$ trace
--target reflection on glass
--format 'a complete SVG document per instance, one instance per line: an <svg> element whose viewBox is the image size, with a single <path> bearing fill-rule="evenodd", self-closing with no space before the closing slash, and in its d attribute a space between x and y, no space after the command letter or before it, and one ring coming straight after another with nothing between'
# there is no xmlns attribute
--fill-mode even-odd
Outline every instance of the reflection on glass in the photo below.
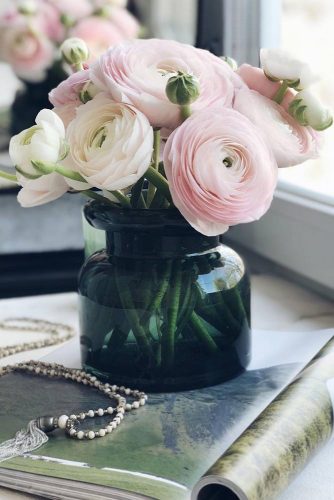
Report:
<svg viewBox="0 0 334 500"><path fill-rule="evenodd" d="M310 63L313 67L322 77L321 81L314 85L314 93L334 111L334 33L333 29L334 23L334 0L306 0L302 2L298 0L282 0L282 47L294 52L296 56ZM299 166L292 169L280 169L280 178L306 188L314 190L327 195L333 196L334 169L332 164L334 157L334 126L322 133L324 141L320 159L310 160Z"/></svg>

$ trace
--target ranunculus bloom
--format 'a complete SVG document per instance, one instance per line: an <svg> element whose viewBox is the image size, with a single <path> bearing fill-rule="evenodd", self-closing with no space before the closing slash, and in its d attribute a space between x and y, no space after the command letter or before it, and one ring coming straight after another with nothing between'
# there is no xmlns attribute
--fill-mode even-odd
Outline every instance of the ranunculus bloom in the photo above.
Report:
<svg viewBox="0 0 334 500"><path fill-rule="evenodd" d="M70 122L75 118L76 114L76 110L78 106L75 102L71 102L71 103L60 106L55 107L52 111L56 113L61 119L65 127L66 128L67 128Z"/></svg>
<svg viewBox="0 0 334 500"><path fill-rule="evenodd" d="M89 74L89 70L83 70L72 74L67 79L62 82L54 89L49 93L49 99L51 103L56 107L68 104L74 102L79 105L81 103L79 95L84 87L90 80Z"/></svg>
<svg viewBox="0 0 334 500"><path fill-rule="evenodd" d="M129 38L129 39L138 37L140 26L137 20L130 12L123 8L118 7L110 6L107 11L108 13L108 17L120 31L124 38Z"/></svg>
<svg viewBox="0 0 334 500"><path fill-rule="evenodd" d="M49 101L55 106L54 111L60 116L64 123L65 127L67 127L69 123L75 116L77 107L83 104L82 100L80 98L80 93L84 92L87 101L88 100L94 97L99 91L96 86L91 83L88 70L82 70L71 75L54 89L49 94Z"/></svg>
<svg viewBox="0 0 334 500"><path fill-rule="evenodd" d="M23 26L3 28L0 38L0 58L10 64L17 76L28 81L35 82L42 81L45 77L47 69L52 65L54 57L54 48L52 44L47 38L35 31Z"/></svg>
<svg viewBox="0 0 334 500"><path fill-rule="evenodd" d="M164 165L174 203L186 219L197 231L209 236L217 235L225 232L229 226L253 221L260 218L268 209L272 200L277 178L277 165L271 150L263 139L259 130L246 117L234 110L217 104L211 108L194 114L175 130L168 140L164 152Z"/></svg>
<svg viewBox="0 0 334 500"><path fill-rule="evenodd" d="M86 179L89 184L100 189L111 190L125 189L135 183L146 171L150 163L153 149L153 131L147 119L142 113L131 106L114 102L104 93L100 93L84 105L77 108L76 118L71 122L67 130L67 137L70 147L70 154L77 167L78 172Z"/></svg>
<svg viewBox="0 0 334 500"><path fill-rule="evenodd" d="M286 167L296 165L308 159L315 158L319 155L319 135L311 128L300 125L282 106L255 91L245 89L241 89L236 94L233 108L249 118L253 124L257 125L261 133L272 149L279 167Z"/></svg>
<svg viewBox="0 0 334 500"><path fill-rule="evenodd" d="M120 44L112 48L100 57L91 67L91 78L96 85L106 91L117 101L126 102L134 105L146 115L154 127L164 127L172 129L179 125L181 121L179 106L170 102L165 93L166 85L169 78L179 70L193 75L199 79L200 96L192 106L194 111L206 108L219 100L227 106L231 106L235 88L244 86L243 82L239 76L234 73L227 63L207 51L173 41L154 39L149 40L137 40Z"/></svg>
<svg viewBox="0 0 334 500"><path fill-rule="evenodd" d="M123 41L125 37L120 32L117 27L108 20L97 16L93 16L81 20L71 29L70 36L80 38L84 40L89 48L90 54L89 63L93 62L98 57L110 47Z"/></svg>
<svg viewBox="0 0 334 500"><path fill-rule="evenodd" d="M51 40L58 42L60 42L64 39L65 35L65 29L61 21L59 11L56 6L44 0L39 0L37 4L37 11L35 16L29 21L33 23L34 28L43 32L44 36L45 36ZM68 1L66 2L69 4L72 2Z"/></svg>
<svg viewBox="0 0 334 500"><path fill-rule="evenodd" d="M36 125L19 133L11 138L9 148L9 153L13 164L18 167L26 173L30 175L36 175L36 171L31 162L32 160L43 162L47 164L54 164L64 155L65 139L65 129L62 120L52 110L44 109L38 113L36 120Z"/></svg>
<svg viewBox="0 0 334 500"><path fill-rule="evenodd" d="M51 174L40 177L34 180L29 180L19 175L19 183L23 186L19 193L17 198L22 207L32 207L44 204L55 200L59 198L68 191L68 186L64 178L60 175L56 173L51 173Z"/></svg>
<svg viewBox="0 0 334 500"><path fill-rule="evenodd" d="M60 13L70 17L71 20L76 21L92 14L93 10L93 4L88 0L47 0L57 8Z"/></svg>
<svg viewBox="0 0 334 500"><path fill-rule="evenodd" d="M281 85L279 82L274 82L267 78L262 69L246 64L242 64L237 70L237 72L242 79L249 88L258 92L269 99L273 99L275 95L279 89ZM282 102L281 101L281 105L287 110L290 103L294 98L296 94L296 92L289 88L287 90Z"/></svg>

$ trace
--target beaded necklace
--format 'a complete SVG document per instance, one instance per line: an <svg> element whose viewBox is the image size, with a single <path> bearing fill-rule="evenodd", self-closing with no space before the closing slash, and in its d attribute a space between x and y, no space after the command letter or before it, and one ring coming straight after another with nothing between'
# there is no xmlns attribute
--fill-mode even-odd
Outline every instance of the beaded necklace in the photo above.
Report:
<svg viewBox="0 0 334 500"><path fill-rule="evenodd" d="M69 380L95 389L103 393L108 399L114 401L105 408L91 409L77 414L53 416L40 416L28 423L27 429L18 431L14 438L4 442L0 446L0 462L37 449L48 441L47 433L60 428L71 438L81 440L85 439L90 440L97 438L102 438L113 432L122 422L126 412L139 408L146 404L147 396L144 392L102 382L92 375L80 369L71 369L59 364L32 360L27 362L18 363L0 368L0 376L15 372L27 373L31 375ZM16 353L58 344L75 337L75 331L70 326L39 320L34 320L26 318L19 319L10 319L0 322L0 329L4 330L38 332L48 334L49 338L38 341L0 348L0 359ZM110 416L110 420L107 425L97 429L81 430L80 423L87 418L105 417ZM131 397L131 402L127 401L126 397Z"/></svg>

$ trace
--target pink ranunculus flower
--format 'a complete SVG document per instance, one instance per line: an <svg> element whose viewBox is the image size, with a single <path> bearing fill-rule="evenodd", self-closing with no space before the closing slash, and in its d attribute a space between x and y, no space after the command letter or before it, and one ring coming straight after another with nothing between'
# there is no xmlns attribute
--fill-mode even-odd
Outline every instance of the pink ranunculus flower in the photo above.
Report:
<svg viewBox="0 0 334 500"><path fill-rule="evenodd" d="M79 105L81 103L79 94L83 89L90 81L89 70L81 70L71 75L54 89L49 93L49 99L52 105L56 107L65 105L74 102Z"/></svg>
<svg viewBox="0 0 334 500"><path fill-rule="evenodd" d="M270 144L279 167L286 167L299 164L309 159L318 157L320 146L320 139L319 134L310 127L302 126L286 111L284 107L255 91L247 89L240 89L236 94L233 107L251 120L253 124L257 125L266 142Z"/></svg>
<svg viewBox="0 0 334 500"><path fill-rule="evenodd" d="M110 47L122 42L125 38L120 32L117 27L113 25L110 21L104 18L96 16L92 16L81 20L70 30L70 36L80 38L86 42L90 52L90 57L87 63L91 63L94 61L104 52Z"/></svg>
<svg viewBox="0 0 334 500"><path fill-rule="evenodd" d="M168 140L164 152L164 165L174 203L184 217L197 231L209 236L217 235L226 232L229 226L253 221L260 218L268 209L272 200L277 178L277 165L272 152L262 137L260 131L246 117L234 110L218 104L210 108L194 114L175 130Z"/></svg>
<svg viewBox="0 0 334 500"><path fill-rule="evenodd" d="M83 18L91 15L94 9L92 4L90 0L48 0L51 4L55 6L59 12L63 15L69 16L72 21L76 21Z"/></svg>
<svg viewBox="0 0 334 500"><path fill-rule="evenodd" d="M258 92L267 98L272 99L275 95L280 87L280 83L272 81L265 75L262 69L247 64L243 64L238 68L237 72L238 74L249 88ZM289 105L294 98L296 94L296 92L290 88L289 88L286 93L281 104L287 111Z"/></svg>
<svg viewBox="0 0 334 500"><path fill-rule="evenodd" d="M70 122L75 118L76 114L77 107L80 105L73 101L72 102L60 106L54 107L52 111L54 111L61 119L63 123L65 128L67 128Z"/></svg>
<svg viewBox="0 0 334 500"><path fill-rule="evenodd" d="M123 8L112 6L108 7L108 17L113 24L117 27L123 36L130 39L138 37L140 26L137 20L130 12Z"/></svg>
<svg viewBox="0 0 334 500"><path fill-rule="evenodd" d="M64 178L60 175L56 173L51 173L51 174L39 177L39 179L29 180L18 174L20 184L23 186L18 195L18 201L22 207L33 207L54 201L62 196L68 191L69 187Z"/></svg>
<svg viewBox="0 0 334 500"><path fill-rule="evenodd" d="M54 108L54 110L62 120L66 128L76 115L76 109L84 103L80 97L80 93L84 92L87 95L86 100L95 96L99 91L96 86L91 83L88 70L83 70L72 74L49 93L49 99Z"/></svg>
<svg viewBox="0 0 334 500"><path fill-rule="evenodd" d="M94 83L110 94L115 100L133 104L148 117L152 126L173 129L181 123L181 119L179 106L170 102L166 95L165 90L168 79L179 70L193 75L198 78L200 87L200 95L191 108L196 111L206 108L219 100L227 106L231 106L234 97L235 87L241 87L245 85L239 76L234 73L227 63L205 50L197 49L192 46L169 40L149 39L151 40L137 40L125 42L110 49L104 54L91 67L91 77Z"/></svg>
<svg viewBox="0 0 334 500"><path fill-rule="evenodd" d="M47 38L51 40L56 42L60 42L64 39L65 35L65 30L64 26L61 21L59 10L55 6L50 3L43 0L39 0L37 4L37 11L30 21L37 30L41 30Z"/></svg>
<svg viewBox="0 0 334 500"><path fill-rule="evenodd" d="M45 77L47 69L52 65L54 58L54 48L52 43L42 34L23 26L14 26L2 30L0 37L0 58L10 64L17 76L25 80L33 82L42 81Z"/></svg>

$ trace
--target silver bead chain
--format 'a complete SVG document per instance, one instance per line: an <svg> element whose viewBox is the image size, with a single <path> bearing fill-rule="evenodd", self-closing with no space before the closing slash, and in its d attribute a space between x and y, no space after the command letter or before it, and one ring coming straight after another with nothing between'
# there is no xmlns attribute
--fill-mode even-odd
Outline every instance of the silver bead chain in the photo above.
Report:
<svg viewBox="0 0 334 500"><path fill-rule="evenodd" d="M115 404L110 404L105 408L91 409L75 414L68 415L38 417L35 422L37 427L44 432L49 432L57 428L62 429L72 438L80 440L87 439L101 438L111 433L121 424L126 412L137 409L145 405L148 396L143 392L124 387L102 382L92 375L80 369L71 369L59 364L31 360L28 361L0 367L0 376L15 372L21 372L39 376L69 380L95 389L103 393L107 398L112 400ZM66 325L40 320L26 318L10 319L0 322L0 330L24 331L46 333L51 336L46 339L0 348L0 359L20 352L58 344L70 339L75 336L75 330ZM80 430L80 423L87 418L103 417L104 416L114 416L107 424L98 429ZM126 397L130 397L132 401L128 402Z"/></svg>

